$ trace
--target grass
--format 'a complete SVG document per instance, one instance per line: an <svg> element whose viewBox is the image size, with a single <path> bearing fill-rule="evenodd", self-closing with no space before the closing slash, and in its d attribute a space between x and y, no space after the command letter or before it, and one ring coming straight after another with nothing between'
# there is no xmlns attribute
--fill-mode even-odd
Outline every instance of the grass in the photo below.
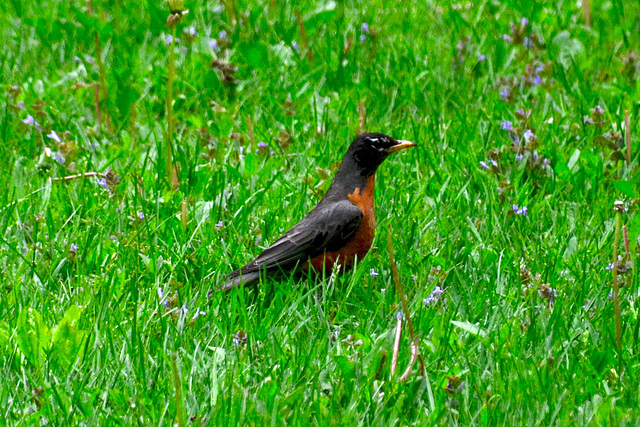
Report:
<svg viewBox="0 0 640 427"><path fill-rule="evenodd" d="M176 26L172 132L167 132L168 5L135 1L91 3L92 14L84 2L10 2L1 12L0 175L5 185L0 197L0 418L7 425L143 424L289 424L634 425L640 421L638 278L638 187L640 88L640 3L592 2L588 28L584 10L573 2L480 1L475 3L306 2L186 2L188 12ZM290 279L207 299L207 292L300 219L322 197L343 154L361 126L360 103L366 108L366 129L416 141L420 146L391 158L379 170L376 187L378 231L372 252L351 272L341 277ZM385 230L392 228L394 255L427 371L421 378L417 364L406 382L397 381L411 358L408 331L402 331L397 374L389 378L399 300L392 277ZM611 262L615 250L622 257L614 267L619 280L620 348L617 343ZM630 112L631 160L626 162L624 111ZM94 90L101 77L94 34L101 46L105 87ZM167 177L167 158L175 162L176 180ZM628 250L616 221L628 227ZM624 202L620 214L613 211L615 200Z"/></svg>

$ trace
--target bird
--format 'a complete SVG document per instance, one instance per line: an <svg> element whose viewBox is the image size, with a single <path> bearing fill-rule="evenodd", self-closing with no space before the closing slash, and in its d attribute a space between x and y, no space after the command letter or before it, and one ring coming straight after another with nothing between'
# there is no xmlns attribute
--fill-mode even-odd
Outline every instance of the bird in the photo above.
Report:
<svg viewBox="0 0 640 427"><path fill-rule="evenodd" d="M375 184L375 175L378 168L388 156L399 151L416 146L414 142L395 139L383 133L365 133L356 137L349 147L328 190L318 204L293 227L262 252L251 262L227 275L226 280L220 287L221 291L227 292L237 287L259 283L261 276L271 277L279 274L313 270L317 272L325 271L329 274L339 266L343 272L351 268L357 260L362 260L369 250L374 238L376 222L374 208Z"/></svg>

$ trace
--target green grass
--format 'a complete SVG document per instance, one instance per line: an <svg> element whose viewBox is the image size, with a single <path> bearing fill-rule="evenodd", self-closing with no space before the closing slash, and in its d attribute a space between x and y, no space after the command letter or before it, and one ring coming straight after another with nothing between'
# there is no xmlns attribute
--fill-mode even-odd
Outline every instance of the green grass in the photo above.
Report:
<svg viewBox="0 0 640 427"><path fill-rule="evenodd" d="M430 425L634 425L640 422L638 250L640 67L640 2L593 2L590 28L576 2L481 1L473 3L350 2L282 5L278 2L187 2L188 13L176 28L172 155L179 174L176 189L167 180L167 148L168 6L160 2L93 2L93 16L83 2L12 2L0 11L0 136L0 176L5 184L0 199L0 424L281 425ZM390 158L379 170L376 187L378 231L373 249L355 270L341 277L289 279L206 299L227 273L247 262L301 218L322 197L343 154L359 128L359 102L366 107L366 129L418 142L419 147ZM396 376L389 378L399 300L391 274L386 229L392 226L394 253L426 366L425 378L415 365L407 383L397 381L410 359L408 331L403 330ZM620 221L629 228L630 254L620 238L618 251L631 268L620 274L621 349L617 347L611 271L616 230L615 199L626 202ZM101 125L98 121L93 84L100 81L94 34L100 42L106 85L100 97ZM631 162L627 167L617 131L624 137L624 110L630 114ZM54 178L112 169L119 176L101 185L95 176L62 181ZM533 132L522 160L516 162L511 135L522 140L527 129ZM432 304L423 303L438 285L445 293ZM296 11L300 12L309 44L305 48ZM527 206L527 215L515 215L512 205ZM192 25L198 33L192 40L183 31ZM30 114L40 127L22 123ZM268 143L268 149L255 153L260 141ZM512 122L514 131L502 130L505 120ZM210 38L217 39L220 50L210 48ZM521 35L521 18L530 20ZM532 110L527 119L516 110ZM56 131L62 142L46 136Z"/></svg>

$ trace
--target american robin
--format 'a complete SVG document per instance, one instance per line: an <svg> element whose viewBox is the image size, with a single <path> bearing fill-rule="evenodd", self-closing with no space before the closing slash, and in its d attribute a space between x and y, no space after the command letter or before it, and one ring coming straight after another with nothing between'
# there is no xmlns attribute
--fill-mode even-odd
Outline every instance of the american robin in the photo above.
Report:
<svg viewBox="0 0 640 427"><path fill-rule="evenodd" d="M391 154L404 149L416 146L413 142L395 139L382 133L367 133L357 137L350 146L327 192L320 202L299 222L247 265L229 274L226 282L221 286L221 290L228 291L237 286L257 283L261 275L268 276L295 271L305 271L311 269L318 271L324 270L330 273L335 266L340 265L342 269L349 269L357 259L361 260L370 249L375 233L374 199L375 173L380 164Z"/></svg>

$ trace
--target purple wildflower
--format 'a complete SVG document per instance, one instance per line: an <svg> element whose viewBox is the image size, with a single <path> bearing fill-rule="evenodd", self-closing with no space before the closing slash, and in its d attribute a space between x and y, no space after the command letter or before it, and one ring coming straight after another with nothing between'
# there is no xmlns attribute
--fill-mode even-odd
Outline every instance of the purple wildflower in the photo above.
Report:
<svg viewBox="0 0 640 427"><path fill-rule="evenodd" d="M220 228L222 228L224 226L224 222L221 220L219 221L215 224L215 227Z"/></svg>
<svg viewBox="0 0 640 427"><path fill-rule="evenodd" d="M526 37L523 42L523 45L528 48L534 47L533 46L533 44L530 38L528 37Z"/></svg>
<svg viewBox="0 0 640 427"><path fill-rule="evenodd" d="M293 49L297 51L300 51L300 47L296 41L293 41L292 44Z"/></svg>
<svg viewBox="0 0 640 427"><path fill-rule="evenodd" d="M530 129L526 129L523 135L523 136L526 141L530 140L531 138L535 136L535 134Z"/></svg>
<svg viewBox="0 0 640 427"><path fill-rule="evenodd" d="M500 90L499 96L505 100L507 100L510 98L511 94L510 89L508 88L504 88L501 92Z"/></svg>
<svg viewBox="0 0 640 427"><path fill-rule="evenodd" d="M484 161L480 161L479 163L482 168L486 170L490 169L490 168L486 162Z"/></svg>
<svg viewBox="0 0 640 427"><path fill-rule="evenodd" d="M365 34L369 34L369 24L365 22L366 23L362 23L361 28L361 32Z"/></svg>
<svg viewBox="0 0 640 427"><path fill-rule="evenodd" d="M65 159L60 153L56 152L53 157L60 165L64 165L65 163Z"/></svg>
<svg viewBox="0 0 640 427"><path fill-rule="evenodd" d="M227 33L225 30L221 30L218 35L220 40L223 42L227 42L229 41Z"/></svg>
<svg viewBox="0 0 640 427"><path fill-rule="evenodd" d="M375 277L379 276L379 272L378 274L374 269L375 268L371 268L370 271L370 276Z"/></svg>
<svg viewBox="0 0 640 427"><path fill-rule="evenodd" d="M404 316L403 317L403 313L402 311L398 311L396 315L396 319L398 320L402 320Z"/></svg>
<svg viewBox="0 0 640 427"><path fill-rule="evenodd" d="M163 289L162 287L158 287L157 292L159 299L162 299L163 297Z"/></svg>
<svg viewBox="0 0 640 427"><path fill-rule="evenodd" d="M61 139L60 138L56 132L57 131L52 130L51 133L47 134L47 138L48 137L53 140L59 143L61 143Z"/></svg>
<svg viewBox="0 0 640 427"><path fill-rule="evenodd" d="M528 212L528 208L525 206L524 205L521 209L517 204L513 204L512 207L513 212L517 215L526 216Z"/></svg>
<svg viewBox="0 0 640 427"><path fill-rule="evenodd" d="M521 21L521 25L522 27L526 27L528 25L529 21L526 17L523 17Z"/></svg>
<svg viewBox="0 0 640 427"><path fill-rule="evenodd" d="M169 34L165 36L165 41L164 39L165 45L169 45L173 43L174 39L172 35L170 34Z"/></svg>
<svg viewBox="0 0 640 427"><path fill-rule="evenodd" d="M141 213L138 213L138 218L141 220L145 219L145 214L143 212L139 212Z"/></svg>
<svg viewBox="0 0 640 427"><path fill-rule="evenodd" d="M22 122L27 125L30 126L35 126L35 120L33 116L29 114L25 119L22 119Z"/></svg>
<svg viewBox="0 0 640 427"><path fill-rule="evenodd" d="M70 250L74 252L77 252L78 248L79 248L77 244L73 243L70 246Z"/></svg>
<svg viewBox="0 0 640 427"><path fill-rule="evenodd" d="M241 155L244 153L245 147L240 147L239 151Z"/></svg>
<svg viewBox="0 0 640 427"><path fill-rule="evenodd" d="M268 144L266 142L262 141L260 142L258 142L257 147L258 147L258 151L265 151L268 146Z"/></svg>
<svg viewBox="0 0 640 427"><path fill-rule="evenodd" d="M542 80L540 76L536 76L532 79L532 83L535 85L538 85L542 83Z"/></svg>
<svg viewBox="0 0 640 427"><path fill-rule="evenodd" d="M492 166L497 167L498 165L497 161L495 159L491 159L490 162Z"/></svg>
<svg viewBox="0 0 640 427"><path fill-rule="evenodd" d="M520 154L517 154L515 158L516 162L520 162L523 158L523 155L519 153Z"/></svg>
<svg viewBox="0 0 640 427"><path fill-rule="evenodd" d="M511 43L512 41L512 37L510 35L504 34L503 37L504 41L508 43Z"/></svg>
<svg viewBox="0 0 640 427"><path fill-rule="evenodd" d="M108 184L106 178L102 178L98 180L98 184L104 189L107 190L109 189Z"/></svg>
<svg viewBox="0 0 640 427"><path fill-rule="evenodd" d="M444 291L439 285L436 285L436 286L432 291L428 297L423 299L423 304L426 305L432 305L436 303L440 298Z"/></svg>
<svg viewBox="0 0 640 427"><path fill-rule="evenodd" d="M613 270L614 268L614 263L610 263L604 268L607 270Z"/></svg>
<svg viewBox="0 0 640 427"><path fill-rule="evenodd" d="M186 31L188 35L194 38L197 37L198 34L196 29L194 28L196 27L190 26Z"/></svg>
<svg viewBox="0 0 640 427"><path fill-rule="evenodd" d="M510 121L504 121L501 128L503 130L512 131L513 129L513 123Z"/></svg>
<svg viewBox="0 0 640 427"><path fill-rule="evenodd" d="M189 310L187 306L186 305L185 303L181 308L182 312L186 315L186 314Z"/></svg>
<svg viewBox="0 0 640 427"><path fill-rule="evenodd" d="M360 39L361 42L367 41L365 40L367 39L365 34L362 34L359 39Z"/></svg>
<svg viewBox="0 0 640 427"><path fill-rule="evenodd" d="M478 62L484 62L486 60L486 56L484 54L480 54L478 57Z"/></svg>
<svg viewBox="0 0 640 427"><path fill-rule="evenodd" d="M212 50L217 51L220 49L219 46L218 41L215 39L211 39L209 42L209 46Z"/></svg>

